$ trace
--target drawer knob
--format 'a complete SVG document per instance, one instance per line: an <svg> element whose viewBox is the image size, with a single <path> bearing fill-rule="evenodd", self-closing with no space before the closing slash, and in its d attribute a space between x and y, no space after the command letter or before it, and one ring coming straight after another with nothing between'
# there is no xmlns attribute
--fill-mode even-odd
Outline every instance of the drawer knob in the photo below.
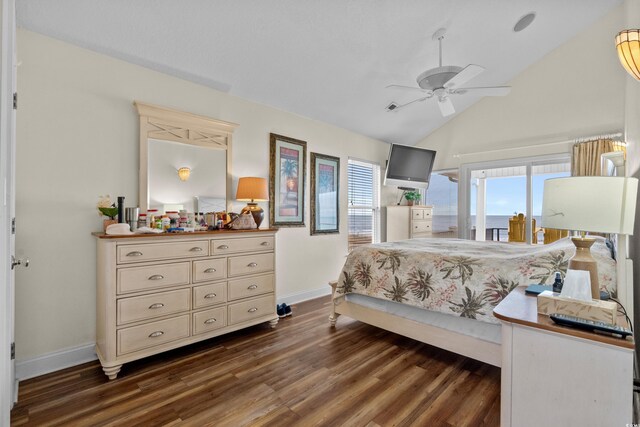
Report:
<svg viewBox="0 0 640 427"><path fill-rule="evenodd" d="M142 252L138 251L134 251L127 253L126 256L135 257L142 256L143 254Z"/></svg>
<svg viewBox="0 0 640 427"><path fill-rule="evenodd" d="M153 338L158 337L164 335L164 332L162 331L156 331L148 335L150 336L148 337Z"/></svg>
<svg viewBox="0 0 640 427"><path fill-rule="evenodd" d="M204 296L205 299L211 299L216 297L218 295L214 293L209 293Z"/></svg>
<svg viewBox="0 0 640 427"><path fill-rule="evenodd" d="M164 307L164 304L162 303L155 303L151 305L150 304L149 309L156 309Z"/></svg>
<svg viewBox="0 0 640 427"><path fill-rule="evenodd" d="M254 268L258 266L258 264L254 262L252 262L248 264L247 267Z"/></svg>
<svg viewBox="0 0 640 427"><path fill-rule="evenodd" d="M204 270L204 273L213 273L217 271L215 268L208 268Z"/></svg>
<svg viewBox="0 0 640 427"><path fill-rule="evenodd" d="M204 250L200 247L192 247L190 250L190 252L201 252Z"/></svg>
<svg viewBox="0 0 640 427"><path fill-rule="evenodd" d="M257 307L253 307L248 310L249 313L253 313L259 310L258 309Z"/></svg>
<svg viewBox="0 0 640 427"><path fill-rule="evenodd" d="M148 280L160 280L164 279L164 276L162 275L153 275L149 277Z"/></svg>
<svg viewBox="0 0 640 427"><path fill-rule="evenodd" d="M267 241L265 241L260 244L263 246L268 246L271 244Z"/></svg>
<svg viewBox="0 0 640 427"><path fill-rule="evenodd" d="M227 245L221 245L216 248L220 249L227 249L230 247Z"/></svg>
<svg viewBox="0 0 640 427"><path fill-rule="evenodd" d="M250 290L254 290L258 288L258 286L254 284L247 287L249 288L246 289Z"/></svg>
<svg viewBox="0 0 640 427"><path fill-rule="evenodd" d="M217 319L213 318L210 318L206 320L205 319L204 324L211 324L217 322Z"/></svg>

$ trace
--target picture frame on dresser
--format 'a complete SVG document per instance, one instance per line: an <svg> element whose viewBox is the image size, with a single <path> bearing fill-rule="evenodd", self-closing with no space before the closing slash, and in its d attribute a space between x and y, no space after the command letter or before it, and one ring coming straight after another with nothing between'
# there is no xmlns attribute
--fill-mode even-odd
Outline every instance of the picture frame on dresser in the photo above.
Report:
<svg viewBox="0 0 640 427"><path fill-rule="evenodd" d="M306 149L307 143L304 141L276 134L270 133L270 156L269 197L270 225L276 227L305 227L304 210L306 171Z"/></svg>
<svg viewBox="0 0 640 427"><path fill-rule="evenodd" d="M310 153L311 163L310 167L311 179L311 216L310 235L332 234L339 233L339 190L340 158L316 153Z"/></svg>

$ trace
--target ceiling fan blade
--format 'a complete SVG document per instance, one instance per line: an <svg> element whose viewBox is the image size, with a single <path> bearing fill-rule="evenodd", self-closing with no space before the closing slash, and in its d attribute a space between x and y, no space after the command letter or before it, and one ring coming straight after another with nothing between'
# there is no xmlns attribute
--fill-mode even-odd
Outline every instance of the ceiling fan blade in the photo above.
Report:
<svg viewBox="0 0 640 427"><path fill-rule="evenodd" d="M478 65L470 64L463 69L457 74L445 83L444 86L446 88L455 88L461 86L475 77L481 73L486 69Z"/></svg>
<svg viewBox="0 0 640 427"><path fill-rule="evenodd" d="M430 95L416 99L407 103L400 105L399 105L391 111L395 112L408 106L415 103L424 101L432 96L434 94L430 94Z"/></svg>
<svg viewBox="0 0 640 427"><path fill-rule="evenodd" d="M397 89L410 91L414 92L419 91L417 92L427 93L432 92L432 91L424 89L418 87L414 87L399 85L389 85L384 88L389 89Z"/></svg>
<svg viewBox="0 0 640 427"><path fill-rule="evenodd" d="M510 93L511 86L497 86L495 87L471 87L456 89L449 91L450 94L462 95L463 94L470 93L474 95L483 96L505 96Z"/></svg>
<svg viewBox="0 0 640 427"><path fill-rule="evenodd" d="M438 98L438 105L443 116L446 117L455 113L455 110L452 102L448 97Z"/></svg>

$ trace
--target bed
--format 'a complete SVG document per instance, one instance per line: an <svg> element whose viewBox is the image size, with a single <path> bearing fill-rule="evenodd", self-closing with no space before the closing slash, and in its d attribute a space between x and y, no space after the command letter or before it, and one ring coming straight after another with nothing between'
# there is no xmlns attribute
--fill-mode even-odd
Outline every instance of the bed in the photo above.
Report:
<svg viewBox="0 0 640 427"><path fill-rule="evenodd" d="M497 366L501 365L501 325L491 312L506 295L517 287L535 283L552 284L555 271L566 272L568 261L576 251L569 237L547 245L530 245L474 241L458 239L415 239L363 246L355 249L348 256L338 281L333 283L331 325L335 327L338 316L342 314L360 321ZM601 289L616 295L616 264L605 238L597 237L591 251L597 262Z"/></svg>

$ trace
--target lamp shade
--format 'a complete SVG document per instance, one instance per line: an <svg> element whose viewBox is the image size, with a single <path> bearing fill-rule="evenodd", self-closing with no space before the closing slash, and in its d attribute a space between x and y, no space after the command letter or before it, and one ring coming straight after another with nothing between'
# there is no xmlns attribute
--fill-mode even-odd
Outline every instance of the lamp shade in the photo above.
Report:
<svg viewBox="0 0 640 427"><path fill-rule="evenodd" d="M549 179L544 182L541 225L547 228L633 235L633 231L638 184L638 179L621 177L581 176Z"/></svg>
<svg viewBox="0 0 640 427"><path fill-rule="evenodd" d="M636 80L640 80L640 29L622 30L616 37L616 47L620 61L627 72L633 76Z"/></svg>
<svg viewBox="0 0 640 427"><path fill-rule="evenodd" d="M236 196L236 199L240 201L269 201L267 180L265 178L253 177L243 177L239 178Z"/></svg>

